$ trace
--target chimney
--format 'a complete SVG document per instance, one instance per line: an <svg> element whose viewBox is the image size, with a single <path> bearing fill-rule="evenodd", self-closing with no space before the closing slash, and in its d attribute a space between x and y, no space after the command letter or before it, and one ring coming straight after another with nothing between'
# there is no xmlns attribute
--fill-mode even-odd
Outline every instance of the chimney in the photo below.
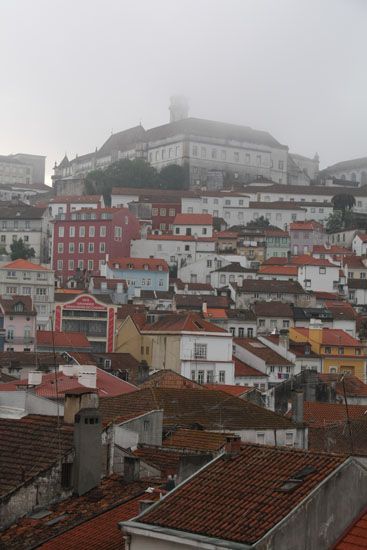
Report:
<svg viewBox="0 0 367 550"><path fill-rule="evenodd" d="M42 378L43 374L42 371L29 371L28 376L28 385L33 386L37 386L41 384L42 382Z"/></svg>
<svg viewBox="0 0 367 550"><path fill-rule="evenodd" d="M64 423L69 424L74 424L75 416L81 409L98 409L99 405L99 399L97 391L95 389L81 388L80 389L70 390L65 392L64 405Z"/></svg>
<svg viewBox="0 0 367 550"><path fill-rule="evenodd" d="M207 302L203 301L202 306L202 311L206 316L207 312Z"/></svg>
<svg viewBox="0 0 367 550"><path fill-rule="evenodd" d="M102 441L101 416L97 408L83 408L75 415L74 434L74 446L75 454L73 466L73 490L76 495L81 496L99 484L101 479L102 469Z"/></svg>
<svg viewBox="0 0 367 550"><path fill-rule="evenodd" d="M238 454L241 450L241 440L240 436L234 435L228 435L226 438L225 451L227 454L234 455Z"/></svg>
<svg viewBox="0 0 367 550"><path fill-rule="evenodd" d="M147 500L140 500L139 503L139 514L143 513L146 510L155 503L155 501L146 499Z"/></svg>
<svg viewBox="0 0 367 550"><path fill-rule="evenodd" d="M305 372L306 377L305 392L304 397L306 401L312 401L312 402L316 401L316 388L318 380L317 371L315 370L307 369Z"/></svg>
<svg viewBox="0 0 367 550"><path fill-rule="evenodd" d="M296 390L292 392L292 421L296 423L303 423L304 417L303 408L304 410L304 395L302 390Z"/></svg>
<svg viewBox="0 0 367 550"><path fill-rule="evenodd" d="M79 384L89 388L96 388L97 374L97 367L94 365L79 365L78 368L78 380Z"/></svg>
<svg viewBox="0 0 367 550"><path fill-rule="evenodd" d="M289 348L289 331L286 329L281 329L279 332L279 346L280 346L286 350L290 349Z"/></svg>

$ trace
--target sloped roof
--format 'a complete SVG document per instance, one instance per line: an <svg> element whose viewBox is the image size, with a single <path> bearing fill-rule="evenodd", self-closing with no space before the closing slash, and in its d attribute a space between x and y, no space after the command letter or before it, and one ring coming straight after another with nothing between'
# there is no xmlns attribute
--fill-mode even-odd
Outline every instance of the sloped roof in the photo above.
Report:
<svg viewBox="0 0 367 550"><path fill-rule="evenodd" d="M186 388L197 389L203 389L203 386L193 381L170 369L162 369L150 375L146 381L139 385L139 389L158 387L163 388L171 388L182 389Z"/></svg>
<svg viewBox="0 0 367 550"><path fill-rule="evenodd" d="M292 256L290 263L294 265L298 265L302 266L306 265L313 266L322 266L326 267L339 268L339 266L335 266L337 265L331 263L328 259L316 258L309 255L301 255L297 256Z"/></svg>
<svg viewBox="0 0 367 550"><path fill-rule="evenodd" d="M235 338L234 343L239 346L244 348L252 354L258 357L264 361L266 365L283 366L290 366L294 364L286 359L256 338Z"/></svg>
<svg viewBox="0 0 367 550"><path fill-rule="evenodd" d="M138 142L145 141L146 132L142 126L138 124L138 126L133 127L111 135L107 140L97 152L97 157L102 157L109 154L114 151L123 151L133 149Z"/></svg>
<svg viewBox="0 0 367 550"><path fill-rule="evenodd" d="M208 308L228 308L232 302L230 298L227 296L201 295L180 294L176 294L174 297L175 303L177 308L180 309L180 308L184 309L188 308L201 309L203 303L206 303Z"/></svg>
<svg viewBox="0 0 367 550"><path fill-rule="evenodd" d="M213 218L211 214L206 214L180 213L176 215L176 216L173 222L174 225L208 225L212 226L213 222Z"/></svg>
<svg viewBox="0 0 367 550"><path fill-rule="evenodd" d="M64 397L66 392L70 390L87 390L86 386L79 383L77 376L68 376L58 370L57 375L57 385L55 382L55 373L44 374L42 378L41 384L35 387L35 394L41 397L45 397L50 399L54 399ZM111 397L120 395L124 393L129 393L137 391L137 387L97 367L96 390L100 398ZM28 385L28 379L17 380L0 385L0 391L17 391L18 387L26 389Z"/></svg>
<svg viewBox="0 0 367 550"><path fill-rule="evenodd" d="M148 487L148 481L126 482L123 477L115 474L107 478L102 479L99 485L82 496L74 496L58 503L48 506L48 515L39 519L32 517L25 517L0 534L0 546L17 550L27 550L39 545L44 550L56 550L61 548L66 550L123 550L124 546L121 533L117 527L118 521L129 519L139 514L139 502L145 499L154 500L158 499L162 490L154 489L154 493L145 491ZM149 481L149 487L155 486L153 481Z"/></svg>
<svg viewBox="0 0 367 550"><path fill-rule="evenodd" d="M163 441L163 446L166 447L182 448L194 451L218 451L224 447L226 443L229 434L210 432L202 430L196 430L180 428L169 433Z"/></svg>
<svg viewBox="0 0 367 550"><path fill-rule="evenodd" d="M0 295L0 308L3 307L5 314L20 315L29 315L33 316L37 314L37 310L33 307L32 298L28 296L11 295L6 298ZM18 304L23 304L24 310L22 311L16 311L14 307Z"/></svg>
<svg viewBox="0 0 367 550"><path fill-rule="evenodd" d="M0 219L17 219L21 220L42 219L46 208L41 208L28 205L11 205L13 206L5 205L0 204Z"/></svg>
<svg viewBox="0 0 367 550"><path fill-rule="evenodd" d="M250 366L236 357L234 356L233 355L233 359L235 366L235 378L240 377L261 377L268 378L268 376L264 373L260 371L255 368Z"/></svg>
<svg viewBox="0 0 367 550"><path fill-rule="evenodd" d="M283 149L288 149L287 146L281 144L266 131L255 130L247 126L243 126L221 122L190 117L177 121L168 123L151 129L146 132L146 137L149 142L163 139L177 135L193 135L205 137L210 137L241 142L252 143Z"/></svg>
<svg viewBox="0 0 367 550"><path fill-rule="evenodd" d="M112 398L107 398L100 401L100 410L106 422L128 413L141 413L159 409L164 409L163 424L166 429L179 426L188 428L200 424L204 429L215 430L261 429L290 428L295 426L289 419L247 401L231 396L220 391L209 390L160 388L150 388Z"/></svg>
<svg viewBox="0 0 367 550"><path fill-rule="evenodd" d="M67 204L72 203L83 203L81 204L88 203L96 203L100 202L103 197L100 195L67 195L63 196L57 195L59 196L53 197L49 200L49 203L63 204L63 203Z"/></svg>
<svg viewBox="0 0 367 550"><path fill-rule="evenodd" d="M59 431L60 440L58 437L56 417L36 415L29 415L21 419L8 419L0 418L0 496L4 496L38 475L57 461L60 455L59 440L62 455L71 450L73 442L73 429L63 426Z"/></svg>
<svg viewBox="0 0 367 550"><path fill-rule="evenodd" d="M303 230L310 231L319 230L323 230L323 225L320 223L313 220L309 220L311 221L295 221L290 224L289 229L292 231Z"/></svg>
<svg viewBox="0 0 367 550"><path fill-rule="evenodd" d="M270 302L258 302L252 306L253 311L257 317L266 317L293 318L293 310L291 306L287 303L276 301Z"/></svg>
<svg viewBox="0 0 367 550"><path fill-rule="evenodd" d="M363 347L363 344L360 340L353 337L343 330L339 329L322 328L322 338L321 342L323 345L336 346L342 346ZM293 330L304 336L306 340L312 340L312 331L314 329L295 327Z"/></svg>
<svg viewBox="0 0 367 550"><path fill-rule="evenodd" d="M238 385L220 384L207 384L203 384L205 388L210 390L223 391L223 392L233 396L239 397L253 390L253 388L251 387Z"/></svg>
<svg viewBox="0 0 367 550"><path fill-rule="evenodd" d="M335 387L337 394L344 396L344 387L345 389L345 394L349 397L367 397L367 385L354 375L350 374L326 373L318 373L318 379L325 383L331 384Z"/></svg>
<svg viewBox="0 0 367 550"><path fill-rule="evenodd" d="M59 348L84 348L87 350L91 349L91 344L86 337L84 333L78 332L57 332L42 330L38 330L36 335L37 339L37 346L43 346Z"/></svg>
<svg viewBox="0 0 367 550"><path fill-rule="evenodd" d="M310 426L316 428L343 423L347 423L349 417L350 420L359 419L364 417L367 418L367 405L354 405L348 404L348 414L344 403L332 403L314 402L304 401L304 421ZM291 410L286 414L291 417Z"/></svg>
<svg viewBox="0 0 367 550"><path fill-rule="evenodd" d="M298 268L297 266L289 265L261 265L258 272L259 275L266 274L274 275L297 276L298 274Z"/></svg>
<svg viewBox="0 0 367 550"><path fill-rule="evenodd" d="M138 518L137 523L149 524L177 530L181 532L193 533L238 543L253 544L257 541L282 520L344 462L346 458L319 453L291 450L285 448L260 446L247 444L242 447L241 451L229 460L226 455L222 455L168 495L157 505ZM283 490L285 482L298 476L301 478L299 485L291 491ZM182 502L189 502L190 506L183 506Z"/></svg>
<svg viewBox="0 0 367 550"><path fill-rule="evenodd" d="M257 292L271 294L278 293L285 294L305 294L306 292L298 281L267 280L263 280L245 279L242 286L237 288L238 292L251 293L255 293Z"/></svg>
<svg viewBox="0 0 367 550"><path fill-rule="evenodd" d="M232 263L212 271L211 273L217 273L215 272L224 273L256 273L257 269L244 267L238 262L232 262Z"/></svg>
<svg viewBox="0 0 367 550"><path fill-rule="evenodd" d="M169 333L186 332L209 333L217 333L228 334L227 331L216 325L205 320L199 315L195 313L181 313L176 315L171 315L165 316L156 322L151 324L146 324L142 329L142 333L161 332Z"/></svg>
<svg viewBox="0 0 367 550"><path fill-rule="evenodd" d="M334 550L361 550L367 548L367 508L347 531L344 535L339 541L334 548Z"/></svg>
<svg viewBox="0 0 367 550"><path fill-rule="evenodd" d="M325 171L346 170L350 170L354 169L365 168L367 167L367 157L362 157L354 159L339 162L326 168L325 167Z"/></svg>
<svg viewBox="0 0 367 550"><path fill-rule="evenodd" d="M38 264L33 263L27 260L22 259L18 259L2 266L1 269L14 270L22 270L27 271L31 270L38 271L46 271L50 273L53 271L49 269Z"/></svg>
<svg viewBox="0 0 367 550"><path fill-rule="evenodd" d="M357 314L352 305L347 302L337 302L335 303L331 302L326 303L326 307L332 314L334 320L357 320Z"/></svg>

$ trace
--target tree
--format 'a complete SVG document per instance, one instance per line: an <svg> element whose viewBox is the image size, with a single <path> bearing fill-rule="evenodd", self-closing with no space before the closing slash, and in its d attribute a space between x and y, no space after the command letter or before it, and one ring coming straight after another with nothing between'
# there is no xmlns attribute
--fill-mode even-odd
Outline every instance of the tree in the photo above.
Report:
<svg viewBox="0 0 367 550"><path fill-rule="evenodd" d="M269 226L270 224L269 220L263 216L261 216L255 220L248 222L246 227L251 228L264 228Z"/></svg>
<svg viewBox="0 0 367 550"><path fill-rule="evenodd" d="M11 258L12 260L21 259L29 259L34 257L35 255L35 250L24 243L23 239L19 238L21 239L16 240L10 245L11 253Z"/></svg>
<svg viewBox="0 0 367 550"><path fill-rule="evenodd" d="M334 196L331 201L333 205L334 210L339 210L343 212L353 209L356 203L355 198L353 195L346 193L341 193Z"/></svg>
<svg viewBox="0 0 367 550"><path fill-rule="evenodd" d="M337 210L332 213L331 213L327 219L326 223L326 227L327 231L331 233L343 230L344 226L344 222L342 212L339 210Z"/></svg>
<svg viewBox="0 0 367 550"><path fill-rule="evenodd" d="M187 166L182 166L174 164L165 167L159 172L158 176L159 184L162 189L187 189L189 186L189 172Z"/></svg>

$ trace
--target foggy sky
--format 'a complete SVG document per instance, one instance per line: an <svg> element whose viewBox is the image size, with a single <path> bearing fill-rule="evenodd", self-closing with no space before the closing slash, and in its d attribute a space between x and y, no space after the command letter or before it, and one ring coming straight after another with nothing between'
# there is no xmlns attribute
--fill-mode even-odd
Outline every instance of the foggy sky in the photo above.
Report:
<svg viewBox="0 0 367 550"><path fill-rule="evenodd" d="M54 162L61 160L65 152L72 158L100 147L110 134L141 123L146 128L166 123L169 118L168 106L170 94L180 93L189 98L191 116L242 124L268 131L292 152L312 156L318 150L322 167L346 159L367 155L367 62L367 2L362 0L140 0L0 0L0 71L0 154L23 152L47 155L48 184Z"/></svg>

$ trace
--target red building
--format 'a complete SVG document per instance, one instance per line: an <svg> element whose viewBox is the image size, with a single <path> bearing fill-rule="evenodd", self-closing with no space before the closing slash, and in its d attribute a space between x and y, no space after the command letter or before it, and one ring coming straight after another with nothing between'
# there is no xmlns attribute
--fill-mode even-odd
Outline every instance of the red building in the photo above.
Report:
<svg viewBox="0 0 367 550"><path fill-rule="evenodd" d="M167 231L172 229L172 225L175 218L177 214L181 213L181 201L180 197L169 196L165 198L161 197L152 201L152 230L156 230Z"/></svg>
<svg viewBox="0 0 367 550"><path fill-rule="evenodd" d="M130 246L131 240L139 237L139 223L135 216L126 208L103 208L92 209L88 208L58 215L54 222L52 250L52 263L55 275L63 285L79 270L86 271L99 276L101 263L108 253L110 257L117 257L130 256Z"/></svg>

